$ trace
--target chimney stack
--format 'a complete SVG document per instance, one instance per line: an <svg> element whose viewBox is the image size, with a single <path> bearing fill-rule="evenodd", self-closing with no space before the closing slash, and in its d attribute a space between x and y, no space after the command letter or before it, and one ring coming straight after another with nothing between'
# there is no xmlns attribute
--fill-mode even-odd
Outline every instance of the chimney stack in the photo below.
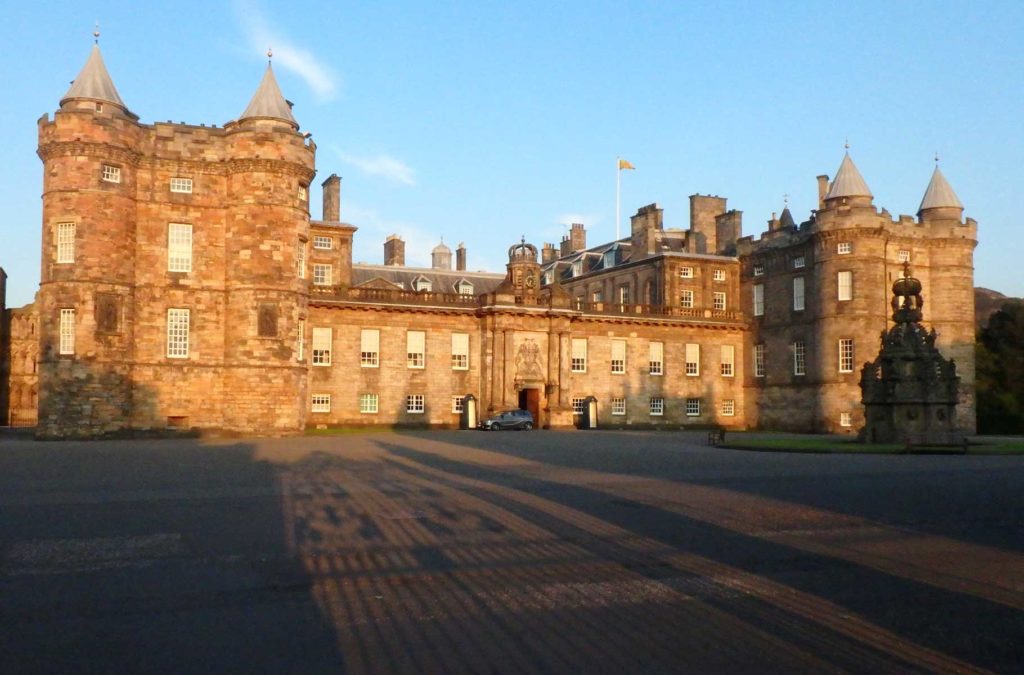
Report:
<svg viewBox="0 0 1024 675"><path fill-rule="evenodd" d="M388 266L405 266L405 243L396 233L388 236L384 244L384 264Z"/></svg>
<svg viewBox="0 0 1024 675"><path fill-rule="evenodd" d="M336 174L332 174L322 183L323 193L323 199L322 220L326 222L340 222L340 194L341 180Z"/></svg>
<svg viewBox="0 0 1024 675"><path fill-rule="evenodd" d="M465 271L467 262L466 258L467 254L464 244L460 242L456 250L456 271Z"/></svg>
<svg viewBox="0 0 1024 675"><path fill-rule="evenodd" d="M572 223L570 230L570 235L572 250L573 253L586 250L586 234L584 225L581 223Z"/></svg>
<svg viewBox="0 0 1024 675"><path fill-rule="evenodd" d="M818 193L818 210L824 210L824 202L825 196L828 192L829 188L829 180L827 175L817 175Z"/></svg>
<svg viewBox="0 0 1024 675"><path fill-rule="evenodd" d="M553 243L544 243L542 250L542 264L547 264L556 260L559 258L559 254L558 250Z"/></svg>

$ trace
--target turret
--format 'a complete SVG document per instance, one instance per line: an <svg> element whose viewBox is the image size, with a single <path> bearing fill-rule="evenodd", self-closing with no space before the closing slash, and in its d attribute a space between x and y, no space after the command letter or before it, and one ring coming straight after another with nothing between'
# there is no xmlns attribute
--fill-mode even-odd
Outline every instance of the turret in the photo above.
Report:
<svg viewBox="0 0 1024 675"><path fill-rule="evenodd" d="M950 220L961 221L963 212L963 206L953 189L936 164L930 181L927 187L918 211L918 217L922 223L944 220Z"/></svg>
<svg viewBox="0 0 1024 675"><path fill-rule="evenodd" d="M452 264L452 250L444 244L442 240L439 244L432 249L432 269L451 270Z"/></svg>
<svg viewBox="0 0 1024 675"><path fill-rule="evenodd" d="M825 208L835 208L841 206L853 206L872 207L873 196L866 183L847 152L844 157L827 193L824 197Z"/></svg>

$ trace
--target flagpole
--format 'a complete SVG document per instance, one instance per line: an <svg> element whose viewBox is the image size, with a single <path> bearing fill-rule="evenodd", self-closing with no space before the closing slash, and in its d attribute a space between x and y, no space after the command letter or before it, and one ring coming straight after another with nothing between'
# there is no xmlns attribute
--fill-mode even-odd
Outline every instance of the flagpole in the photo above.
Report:
<svg viewBox="0 0 1024 675"><path fill-rule="evenodd" d="M616 157L616 216L615 223L616 241L618 241L620 237L620 184L621 172L620 159L622 158Z"/></svg>

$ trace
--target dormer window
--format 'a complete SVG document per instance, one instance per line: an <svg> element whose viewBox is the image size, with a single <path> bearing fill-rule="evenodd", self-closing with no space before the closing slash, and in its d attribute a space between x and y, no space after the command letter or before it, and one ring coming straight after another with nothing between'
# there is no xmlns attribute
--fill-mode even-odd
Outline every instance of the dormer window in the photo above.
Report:
<svg viewBox="0 0 1024 675"><path fill-rule="evenodd" d="M432 282L425 277L421 276L415 280L414 285L414 289L419 292L432 292Z"/></svg>
<svg viewBox="0 0 1024 675"><path fill-rule="evenodd" d="M603 261L603 267L607 269L613 267L615 264L616 252L613 248L613 250L605 251Z"/></svg>
<svg viewBox="0 0 1024 675"><path fill-rule="evenodd" d="M582 259L573 262L571 268L573 278L574 277L581 276L583 272L583 264Z"/></svg>
<svg viewBox="0 0 1024 675"><path fill-rule="evenodd" d="M553 280L553 270L546 270L543 275L543 283L546 285L551 284Z"/></svg>
<svg viewBox="0 0 1024 675"><path fill-rule="evenodd" d="M458 294L463 295L473 295L474 289L472 283L468 282L469 281L463 279L459 281L456 285L456 290Z"/></svg>

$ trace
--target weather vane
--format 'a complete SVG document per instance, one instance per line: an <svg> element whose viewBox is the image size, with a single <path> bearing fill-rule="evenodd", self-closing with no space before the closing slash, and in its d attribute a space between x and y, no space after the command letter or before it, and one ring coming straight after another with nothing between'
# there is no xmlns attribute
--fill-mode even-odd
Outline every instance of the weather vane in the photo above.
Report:
<svg viewBox="0 0 1024 675"><path fill-rule="evenodd" d="M93 34L95 43L98 44L98 39L100 35L99 23L98 20L95 23Z"/></svg>

